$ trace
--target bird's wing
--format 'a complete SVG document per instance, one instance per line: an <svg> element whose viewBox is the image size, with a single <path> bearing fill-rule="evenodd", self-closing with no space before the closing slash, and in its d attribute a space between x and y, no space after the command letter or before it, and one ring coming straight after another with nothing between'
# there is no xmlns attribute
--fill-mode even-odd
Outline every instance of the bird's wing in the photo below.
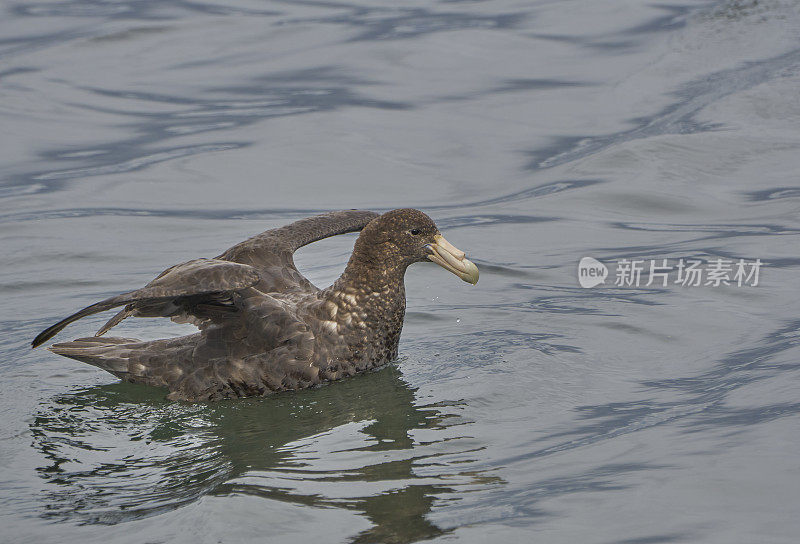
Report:
<svg viewBox="0 0 800 544"><path fill-rule="evenodd" d="M297 308L286 302L264 294L254 288L242 293L240 303L243 309L238 319L221 320L205 328L192 352L193 365L187 370L169 398L189 400L206 400L229 397L263 395L266 389L277 390L302 388L319 383L319 368L312 364L315 344L315 335L297 313Z"/></svg>
<svg viewBox="0 0 800 544"><path fill-rule="evenodd" d="M259 270L261 278L257 288L264 292L283 293L315 290L314 286L297 270L293 261L293 253L299 248L316 241L340 234L359 231L380 214L369 211L347 210L333 212L302 219L286 226L266 231L234 246L216 258L249 265Z"/></svg>
<svg viewBox="0 0 800 544"><path fill-rule="evenodd" d="M234 246L215 259L197 259L171 267L141 289L112 297L89 306L43 331L32 342L32 347L37 347L54 336L69 324L84 317L120 306L126 306L97 331L100 336L128 316L149 317L169 317L178 322L188 322L201 326L232 315L243 310L236 302L233 293L252 286L263 292L299 292L316 290L313 286L295 267L292 256L297 249L312 242L340 234L359 231L379 214L367 211L349 210L324 214L300 220L289 225L264 232Z"/></svg>
<svg viewBox="0 0 800 544"><path fill-rule="evenodd" d="M32 347L37 347L54 336L69 324L84 317L120 306L127 306L109 321L97 334L100 335L129 315L149 317L175 317L201 324L228 316L242 310L236 304L234 294L258 283L261 279L257 270L251 266L217 259L196 259L169 268L141 289L121 294L93 304L68 317L43 331L32 342Z"/></svg>

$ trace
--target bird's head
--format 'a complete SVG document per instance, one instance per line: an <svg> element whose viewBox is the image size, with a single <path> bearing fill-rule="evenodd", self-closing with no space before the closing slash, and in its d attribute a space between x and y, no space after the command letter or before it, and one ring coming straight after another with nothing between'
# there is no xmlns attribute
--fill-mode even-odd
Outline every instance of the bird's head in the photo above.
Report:
<svg viewBox="0 0 800 544"><path fill-rule="evenodd" d="M468 283L477 284L479 273L477 266L465 257L465 253L454 246L445 239L432 219L419 210L407 208L394 210L383 214L370 222L363 230L358 240L379 251L370 253L383 259L394 261L405 267L414 262L431 261L441 266Z"/></svg>

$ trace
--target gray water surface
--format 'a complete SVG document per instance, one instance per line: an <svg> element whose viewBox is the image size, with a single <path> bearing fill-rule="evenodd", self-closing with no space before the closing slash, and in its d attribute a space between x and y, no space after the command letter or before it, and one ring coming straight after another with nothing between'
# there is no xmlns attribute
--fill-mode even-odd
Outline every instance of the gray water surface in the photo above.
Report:
<svg viewBox="0 0 800 544"><path fill-rule="evenodd" d="M0 541L18 543L305 542L794 543L800 534L800 349L798 305L800 177L800 3L786 0L631 2L621 0L384 2L72 0L49 2L11 1L0 3L0 301ZM481 267L481 281L473 288L432 264L416 264L407 274L408 312L397 362L383 369L313 390L210 404L168 403L160 389L121 383L99 369L28 347L38 331L85 305L144 284L169 265L200 256L212 256L248 236L311 214L341 208L387 209L419 206ZM587 255L611 265L619 259L762 260L758 286L614 286L614 268L603 286L581 289L576 264ZM348 234L303 248L296 261L313 282L324 287L341 273L355 238ZM185 334L191 327L142 319L122 325L115 334L146 339ZM58 339L91 335L108 316L99 314L68 327Z"/></svg>

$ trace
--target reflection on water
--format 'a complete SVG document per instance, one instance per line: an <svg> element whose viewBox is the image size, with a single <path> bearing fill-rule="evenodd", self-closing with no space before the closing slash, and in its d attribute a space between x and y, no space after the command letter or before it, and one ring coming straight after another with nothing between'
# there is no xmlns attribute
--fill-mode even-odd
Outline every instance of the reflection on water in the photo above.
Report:
<svg viewBox="0 0 800 544"><path fill-rule="evenodd" d="M342 508L362 513L374 526L356 537L354 542L412 542L444 533L426 518L435 500L444 500L465 484L497 485L500 480L467 470L443 470L441 474L417 475L419 468L436 467L442 454L465 454L457 433L444 440L422 441L414 438L415 432L460 427L462 420L450 407L447 414L435 405L418 405L414 392L394 365L383 369L314 390L243 401L190 405L165 402L161 390L122 383L95 387L60 396L41 409L31 425L35 446L49 462L38 471L49 484L44 497L44 516L56 520L72 520L82 523L114 524L179 508L205 495L243 494L309 506ZM332 432L347 429L359 436L351 442L330 442Z"/></svg>

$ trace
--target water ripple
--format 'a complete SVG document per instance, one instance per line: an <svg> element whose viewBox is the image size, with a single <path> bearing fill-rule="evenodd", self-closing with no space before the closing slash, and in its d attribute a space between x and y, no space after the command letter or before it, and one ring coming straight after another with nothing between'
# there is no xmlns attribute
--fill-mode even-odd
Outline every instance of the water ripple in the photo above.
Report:
<svg viewBox="0 0 800 544"><path fill-rule="evenodd" d="M89 103L73 105L82 109L135 119L134 123L125 123L136 136L106 144L93 144L83 148L73 145L66 149L53 149L40 153L43 160L56 161L67 158L84 162L85 166L61 170L52 170L12 176L9 183L13 187L25 187L25 193L54 191L63 187L65 182L74 179L133 171L161 162L192 155L243 148L249 142L217 142L169 148L165 145L169 140L182 135L205 133L244 127L267 119L354 107L389 109L406 109L411 106L404 103L371 99L360 95L347 86L363 81L352 78L331 66L316 69L277 73L251 79L251 83L218 88L211 87L196 97L92 88L83 90L98 96L133 102L139 111ZM148 103L177 106L173 111L152 111ZM20 192L6 188L14 194ZM207 98L203 94L216 96Z"/></svg>
<svg viewBox="0 0 800 544"><path fill-rule="evenodd" d="M631 141L669 134L692 134L722 129L721 125L699 122L695 117L701 110L726 97L744 91L781 75L786 70L800 65L800 49L796 49L769 59L743 63L740 67L719 71L687 84L673 94L679 99L654 115L630 120L638 126L632 129L602 136L579 136L558 138L548 147L529 152L532 158L526 167L530 170L547 169L596 154L612 146Z"/></svg>

